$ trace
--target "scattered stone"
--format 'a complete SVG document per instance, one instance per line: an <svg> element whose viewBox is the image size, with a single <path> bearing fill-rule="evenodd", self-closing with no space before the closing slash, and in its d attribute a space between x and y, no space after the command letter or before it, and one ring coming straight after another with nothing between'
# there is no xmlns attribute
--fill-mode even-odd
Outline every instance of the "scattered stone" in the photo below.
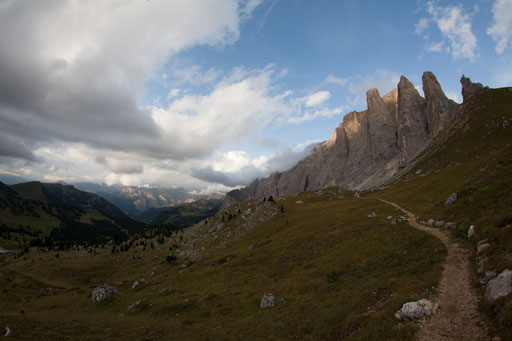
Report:
<svg viewBox="0 0 512 341"><path fill-rule="evenodd" d="M5 332L4 336L11 336L12 334L12 332L10 328L8 327L5 328Z"/></svg>
<svg viewBox="0 0 512 341"><path fill-rule="evenodd" d="M299 201L295 201L295 204L303 204L303 201L301 200L297 200Z"/></svg>
<svg viewBox="0 0 512 341"><path fill-rule="evenodd" d="M437 311L437 306L435 306L429 301L425 299L421 299L421 300L413 302L408 302L404 304L400 310L396 312L394 316L398 319L403 321L412 320L416 320L433 315Z"/></svg>
<svg viewBox="0 0 512 341"><path fill-rule="evenodd" d="M444 205L446 207L448 207L454 204L457 199L457 192L456 194L455 192L451 194L445 202Z"/></svg>
<svg viewBox="0 0 512 341"><path fill-rule="evenodd" d="M468 230L467 233L468 238L472 238L473 237L475 233L474 229L474 225L471 225Z"/></svg>
<svg viewBox="0 0 512 341"><path fill-rule="evenodd" d="M192 263L191 261L187 261L181 265L181 268L185 268L189 267Z"/></svg>
<svg viewBox="0 0 512 341"><path fill-rule="evenodd" d="M421 220L419 223L422 225L426 225L427 223L425 220Z"/></svg>
<svg viewBox="0 0 512 341"><path fill-rule="evenodd" d="M428 226L433 226L435 222L435 220L431 218L431 219L428 220L426 224Z"/></svg>
<svg viewBox="0 0 512 341"><path fill-rule="evenodd" d="M455 222L446 222L444 225L445 228L455 229L457 227L457 223Z"/></svg>
<svg viewBox="0 0 512 341"><path fill-rule="evenodd" d="M441 221L436 221L435 224L436 227L443 227L445 223L444 221L440 220Z"/></svg>
<svg viewBox="0 0 512 341"><path fill-rule="evenodd" d="M260 305L260 309L266 309L271 308L275 306L275 296L270 293L265 293L262 298L261 301Z"/></svg>
<svg viewBox="0 0 512 341"><path fill-rule="evenodd" d="M316 192L315 191L315 195L319 196L324 194L325 193L321 190Z"/></svg>
<svg viewBox="0 0 512 341"><path fill-rule="evenodd" d="M373 212L369 214L368 217L369 218L373 218L377 216L375 213L376 212Z"/></svg>
<svg viewBox="0 0 512 341"><path fill-rule="evenodd" d="M488 242L488 238L486 238L484 239L479 241L477 245L479 246L480 245L484 244Z"/></svg>
<svg viewBox="0 0 512 341"><path fill-rule="evenodd" d="M477 247L477 254L479 254L485 251L490 247L490 243L486 243L482 244L479 244Z"/></svg>
<svg viewBox="0 0 512 341"><path fill-rule="evenodd" d="M386 219L390 220L394 218L392 216L388 216L387 215Z"/></svg>
<svg viewBox="0 0 512 341"><path fill-rule="evenodd" d="M337 196L337 198L338 200L342 200L346 198L344 197L346 196L341 195Z"/></svg>
<svg viewBox="0 0 512 341"><path fill-rule="evenodd" d="M480 170L481 173L484 173L488 168L486 165L485 167L481 167Z"/></svg>
<svg viewBox="0 0 512 341"><path fill-rule="evenodd" d="M92 299L93 303L101 303L108 300L112 298L112 296L118 293L117 289L105 283L92 290Z"/></svg>
<svg viewBox="0 0 512 341"><path fill-rule="evenodd" d="M144 284L147 282L143 279L138 279L140 280L136 280L134 283L133 282L132 289L136 289L138 287L142 284Z"/></svg>
<svg viewBox="0 0 512 341"><path fill-rule="evenodd" d="M504 297L512 293L512 271L507 269L500 274L495 278L489 281L486 288L485 296L487 300L492 302L502 297Z"/></svg>
<svg viewBox="0 0 512 341"><path fill-rule="evenodd" d="M133 304L128 307L128 312L133 313L137 311L137 307L146 300L144 298L140 300L139 300Z"/></svg>
<svg viewBox="0 0 512 341"><path fill-rule="evenodd" d="M248 250L253 250L254 248L254 244L251 244L248 248Z"/></svg>
<svg viewBox="0 0 512 341"><path fill-rule="evenodd" d="M38 293L37 298L52 295L54 293L54 289L52 288L41 288L39 294Z"/></svg>
<svg viewBox="0 0 512 341"><path fill-rule="evenodd" d="M153 270L150 275L149 274L148 279L151 279L155 274L155 273Z"/></svg>
<svg viewBox="0 0 512 341"><path fill-rule="evenodd" d="M172 293L173 292L172 290L168 288L165 288L160 290L160 294L164 295L168 295Z"/></svg>

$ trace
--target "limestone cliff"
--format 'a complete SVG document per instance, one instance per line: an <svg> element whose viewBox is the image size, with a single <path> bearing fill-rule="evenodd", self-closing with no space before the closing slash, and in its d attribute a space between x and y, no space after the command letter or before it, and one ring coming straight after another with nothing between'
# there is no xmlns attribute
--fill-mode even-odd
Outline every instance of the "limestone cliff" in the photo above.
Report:
<svg viewBox="0 0 512 341"><path fill-rule="evenodd" d="M396 88L382 98L377 89L367 90L367 109L359 112L354 111L345 115L342 122L334 131L330 139L321 145L319 150L301 161L291 169L285 172L273 174L267 178L254 181L250 186L230 192L225 196L225 205L251 198L296 194L303 191L333 186L339 186L346 189L366 190L377 187L390 178L415 157L438 135L440 131L447 127L457 112L459 105L446 97L435 76L430 72L425 72L422 79L425 98L421 97L415 87L406 77L402 76ZM463 76L461 80L464 99L482 88L481 84L475 84Z"/></svg>

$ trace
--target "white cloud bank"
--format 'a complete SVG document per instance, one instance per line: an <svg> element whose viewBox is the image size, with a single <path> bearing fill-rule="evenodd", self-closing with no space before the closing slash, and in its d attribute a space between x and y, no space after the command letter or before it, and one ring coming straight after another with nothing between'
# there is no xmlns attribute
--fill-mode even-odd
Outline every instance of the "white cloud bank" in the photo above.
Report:
<svg viewBox="0 0 512 341"><path fill-rule="evenodd" d="M512 0L496 0L492 8L494 22L492 26L487 29L487 34L489 34L497 43L495 50L497 54L502 54L509 45L509 41L512 36Z"/></svg>
<svg viewBox="0 0 512 341"><path fill-rule="evenodd" d="M415 26L415 32L419 35L423 35L427 43L426 50L430 52L445 52L452 55L453 59L467 59L474 62L478 57L477 48L477 39L472 30L471 19L471 15L464 13L462 5L451 5L444 7L436 5L436 2L428 1L426 8L429 17L421 18ZM442 41L430 41L429 35L424 33L433 22L441 33Z"/></svg>

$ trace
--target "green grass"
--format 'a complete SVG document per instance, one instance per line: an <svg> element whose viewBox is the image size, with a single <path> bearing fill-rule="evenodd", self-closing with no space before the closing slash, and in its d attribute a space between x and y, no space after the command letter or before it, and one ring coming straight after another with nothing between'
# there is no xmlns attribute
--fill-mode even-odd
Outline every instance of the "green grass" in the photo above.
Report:
<svg viewBox="0 0 512 341"><path fill-rule="evenodd" d="M331 201L329 194L318 197L309 192L277 203L284 205L285 211L230 245L185 269L180 268L177 262L167 264L168 244L158 245L154 250L136 251L143 259L132 258L133 250L112 256L107 249L97 255L60 252L60 259L54 258L53 253L40 254L32 252L25 256L28 260L4 258L0 288L10 299L4 305L0 325L7 325L23 339L40 338L100 339L130 338L135 339L260 339L277 340L284 339L413 340L415 329L411 324L401 328L392 315L404 302L434 294L440 277L445 250L440 241L405 224L392 225L384 217L398 214L392 207L373 200L364 201L353 198ZM121 291L112 302L97 306L92 304L88 284L91 278L102 277ZM278 305L270 310L259 310L260 299L265 292L276 294ZM154 268L156 274L147 286L132 291L131 285L136 279L146 278ZM57 295L35 298L41 287L63 288ZM143 297L147 301L141 311L131 314L127 312L127 307ZM173 290L168 296L160 293L164 287ZM377 212L377 218L366 218L371 211ZM294 204L295 200L303 200L305 204ZM254 250L248 250L248 245L255 245ZM153 260L153 255L159 255L159 260Z"/></svg>

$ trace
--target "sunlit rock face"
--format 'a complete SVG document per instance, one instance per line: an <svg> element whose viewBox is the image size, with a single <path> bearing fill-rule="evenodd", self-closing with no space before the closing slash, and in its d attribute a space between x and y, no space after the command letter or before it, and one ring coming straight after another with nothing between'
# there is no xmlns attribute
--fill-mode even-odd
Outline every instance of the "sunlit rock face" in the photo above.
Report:
<svg viewBox="0 0 512 341"><path fill-rule="evenodd" d="M342 122L334 131L330 139L323 143L317 152L302 160L290 170L280 173L275 173L265 179L255 181L249 186L226 194L225 205L250 198L256 197L289 195L330 186L337 186L352 190L363 190L378 187L393 176L419 154L451 121L458 110L460 105L447 98L436 78L431 72L425 72L422 78L425 98L421 97L416 88L406 77L402 76L396 89L381 97L377 89L369 89L366 95L367 109L359 112L354 111L345 115ZM462 93L467 97L482 89L481 85L476 85L464 77L460 80L463 86Z"/></svg>

